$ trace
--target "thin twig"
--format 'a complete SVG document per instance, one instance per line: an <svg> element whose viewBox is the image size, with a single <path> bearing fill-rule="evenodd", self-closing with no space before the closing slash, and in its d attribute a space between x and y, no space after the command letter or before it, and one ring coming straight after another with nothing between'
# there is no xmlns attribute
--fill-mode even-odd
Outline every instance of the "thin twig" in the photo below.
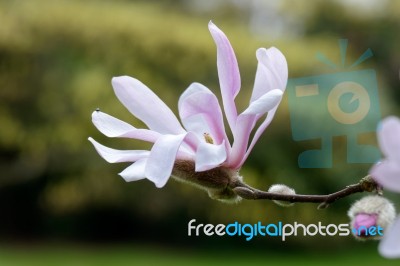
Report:
<svg viewBox="0 0 400 266"><path fill-rule="evenodd" d="M300 202L321 203L318 207L318 209L322 209L328 207L330 203L332 203L340 199L356 193L363 192L369 192L376 191L380 192L380 188L370 176L365 176L367 177L362 178L358 184L354 184L347 186L343 189L339 191L326 195L304 195L298 194L292 195L288 195L268 192L256 189L238 180L234 183L230 185L232 189L236 194L245 199L254 200L258 200L263 199L284 201L293 203L296 202Z"/></svg>

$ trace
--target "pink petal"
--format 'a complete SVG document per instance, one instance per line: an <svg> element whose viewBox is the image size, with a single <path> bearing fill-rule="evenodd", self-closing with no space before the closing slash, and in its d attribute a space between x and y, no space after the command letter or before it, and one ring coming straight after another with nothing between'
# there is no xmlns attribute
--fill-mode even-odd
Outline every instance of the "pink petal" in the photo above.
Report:
<svg viewBox="0 0 400 266"><path fill-rule="evenodd" d="M224 33L215 25L210 21L209 24L209 29L212 36L215 42L217 49L217 64L219 79L224 107L225 113L229 124L232 130L234 129L237 115L237 112L234 100L240 89L240 83L241 83L239 70L238 65L235 54L231 45L228 39Z"/></svg>
<svg viewBox="0 0 400 266"><path fill-rule="evenodd" d="M385 160L380 163L374 165L370 171L370 175L382 186L386 189L389 190L396 192L400 192L400 164L397 162L392 161L388 160Z"/></svg>
<svg viewBox="0 0 400 266"><path fill-rule="evenodd" d="M275 90L272 90L250 103L249 107L240 115L257 115L261 116L268 112L277 106L280 102L282 98L283 93L282 91L278 89L273 89Z"/></svg>
<svg viewBox="0 0 400 266"><path fill-rule="evenodd" d="M110 163L129 162L133 162L149 156L150 152L149 151L141 150L118 150L109 148L100 144L90 137L88 139L94 146L97 151L100 155L102 157L108 162Z"/></svg>
<svg viewBox="0 0 400 266"><path fill-rule="evenodd" d="M245 155L244 155L242 160L240 164L241 165L243 164L249 155L251 151L260 137L261 135L269 125L271 123L276 111L277 107L275 107L269 112L268 113L266 118L258 128L256 131L250 144Z"/></svg>
<svg viewBox="0 0 400 266"><path fill-rule="evenodd" d="M237 121L235 130L233 135L234 139L231 152L230 151L229 159L227 165L234 169L238 169L241 167L243 159L245 155L247 147L250 134L255 125L256 121L256 115L239 115Z"/></svg>
<svg viewBox="0 0 400 266"><path fill-rule="evenodd" d="M185 132L173 112L167 107L163 101L146 86L136 79L126 76L112 78L112 83L115 93L118 98L131 113L146 124L151 130L164 134L183 134Z"/></svg>
<svg viewBox="0 0 400 266"><path fill-rule="evenodd" d="M284 92L286 88L288 76L288 69L286 60L283 54L277 49L274 47L268 48L270 49L261 48L257 50L256 54L258 61L258 66L251 102L255 101L271 90L278 89ZM279 105L278 103L274 108L269 111L265 119L256 131L250 144L246 152L238 166L241 166L247 158L261 135L271 122Z"/></svg>
<svg viewBox="0 0 400 266"><path fill-rule="evenodd" d="M238 116L234 133L234 140L231 152L229 158L228 165L236 169L241 167L245 160L245 156L248 151L249 138L252 131L258 119L263 115L276 107L279 103L281 99L283 92L280 90L276 89L270 91L251 103L250 105L243 113Z"/></svg>
<svg viewBox="0 0 400 266"><path fill-rule="evenodd" d="M162 135L155 143L151 150L150 155L148 159L145 171L147 178L154 183L159 188L163 187L166 183L170 177L179 148L181 144L186 136L186 134L182 134L180 135Z"/></svg>
<svg viewBox="0 0 400 266"><path fill-rule="evenodd" d="M192 131L198 134L208 133L212 135L216 144L220 144L223 140L227 141L227 137L225 131L222 113L216 96L207 88L201 84L197 83L192 83L189 87L181 96L178 104L180 116L183 124L188 131Z"/></svg>
<svg viewBox="0 0 400 266"><path fill-rule="evenodd" d="M380 126L380 130L378 132L378 139L380 147L385 156L390 160L393 160L400 164L400 120L396 117L392 116L386 118L381 122Z"/></svg>
<svg viewBox="0 0 400 266"><path fill-rule="evenodd" d="M199 140L204 140L204 136L203 138L204 133L210 133L211 131L210 127L207 122L203 114L197 114L184 118L181 119L183 124L185 128L188 132L193 132L197 136ZM214 137L213 135L213 139L217 139Z"/></svg>
<svg viewBox="0 0 400 266"><path fill-rule="evenodd" d="M151 142L155 142L160 135L159 133L151 130L143 129L138 129L134 127L129 124L100 111L94 111L92 114L92 120L97 129L105 135L109 137L123 137L137 139Z"/></svg>
<svg viewBox="0 0 400 266"><path fill-rule="evenodd" d="M145 178L145 168L147 161L147 159L142 159L137 161L122 171L119 175L127 182L135 181L140 180Z"/></svg>
<svg viewBox="0 0 400 266"><path fill-rule="evenodd" d="M219 145L209 144L211 143L202 142L198 147L197 154L196 152L195 167L195 171L198 172L209 170L218 166L225 162L227 155L224 142Z"/></svg>
<svg viewBox="0 0 400 266"><path fill-rule="evenodd" d="M392 225L392 226L387 229L384 233L384 237L383 238L380 242L378 249L379 253L384 257L389 258L400 258L400 240L399 242L400 236L400 217L398 217Z"/></svg>
<svg viewBox="0 0 400 266"><path fill-rule="evenodd" d="M353 222L353 227L358 230L361 226L364 226L368 228L372 226L376 226L377 222L377 214L370 214L364 213L360 213L356 215Z"/></svg>
<svg viewBox="0 0 400 266"><path fill-rule="evenodd" d="M256 55L258 60L258 64L254 86L253 91L251 98L251 102L256 100L269 91L274 89L278 89L284 91L286 87L288 76L288 69L286 60L283 54L275 47L268 48L270 49L261 48L257 50Z"/></svg>

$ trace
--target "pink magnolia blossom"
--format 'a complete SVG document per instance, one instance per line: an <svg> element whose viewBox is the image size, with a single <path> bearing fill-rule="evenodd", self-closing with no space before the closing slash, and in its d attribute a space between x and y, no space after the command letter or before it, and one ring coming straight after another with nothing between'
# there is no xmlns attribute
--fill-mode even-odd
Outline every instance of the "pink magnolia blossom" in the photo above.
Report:
<svg viewBox="0 0 400 266"><path fill-rule="evenodd" d="M395 117L388 117L382 121L378 134L378 139L380 147L385 157L382 161L373 166L373 167L370 171L371 176L382 186L386 189L389 190L400 193L400 120ZM385 232L384 237L380 243L379 250L382 256L390 258L400 257L400 218L399 216L389 229Z"/></svg>
<svg viewBox="0 0 400 266"><path fill-rule="evenodd" d="M268 49L262 48L258 49L256 53L258 64L253 91L248 107L239 114L235 102L235 98L239 92L241 84L239 70L235 54L227 37L217 26L210 22L209 29L217 47L217 67L224 111L226 119L233 136L233 143L231 144L226 134L223 114L217 98L208 88L198 83L192 83L180 97L178 104L180 122L164 102L145 85L137 79L126 76L112 78L112 84L115 94L125 107L136 117L145 123L149 129L139 129L100 111L93 112L92 119L95 126L106 136L113 137L131 138L154 143L150 151L142 150L117 150L106 147L89 138L100 155L107 161L111 163L124 162L134 162L119 174L127 181L133 181L146 178L160 188L164 186L171 175L179 179L179 172L188 171L182 164L190 162L193 166L193 173L199 173L216 170L232 175L239 170L262 133L271 122L280 102L287 83L288 71L285 58L279 50L273 47ZM250 142L250 135L259 119L266 115L265 120L261 122Z"/></svg>

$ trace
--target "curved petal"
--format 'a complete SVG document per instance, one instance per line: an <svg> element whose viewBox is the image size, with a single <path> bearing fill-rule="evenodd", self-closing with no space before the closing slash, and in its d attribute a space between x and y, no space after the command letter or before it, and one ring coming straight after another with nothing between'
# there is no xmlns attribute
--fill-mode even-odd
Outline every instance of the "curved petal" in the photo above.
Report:
<svg viewBox="0 0 400 266"><path fill-rule="evenodd" d="M101 157L103 157L106 161L110 163L129 162L133 162L139 160L143 158L147 158L150 154L150 152L149 151L141 150L118 150L110 148L107 147L100 144L93 139L94 138L89 137L88 139L93 145Z"/></svg>
<svg viewBox="0 0 400 266"><path fill-rule="evenodd" d="M203 135L205 134L203 133L208 133L212 132L203 114L196 114L198 115L194 115L181 119L183 124L185 128L188 132L193 132L198 138L199 139L204 139Z"/></svg>
<svg viewBox="0 0 400 266"><path fill-rule="evenodd" d="M263 95L273 89L278 89L284 91L286 87L288 76L288 69L286 60L283 54L275 47L272 47L268 49L263 48L259 48L256 53L256 56L258 60L258 64L254 86L250 102L252 102L258 99Z"/></svg>
<svg viewBox="0 0 400 266"><path fill-rule="evenodd" d="M397 117L391 116L386 118L381 122L380 126L380 130L378 132L378 139L380 147L385 156L391 160L395 160L400 165L400 121Z"/></svg>
<svg viewBox="0 0 400 266"><path fill-rule="evenodd" d="M123 137L137 139L152 142L156 141L160 135L160 133L151 130L143 129L138 129L125 122L118 119L100 111L94 111L92 114L92 120L97 129L105 135L109 137Z"/></svg>
<svg viewBox="0 0 400 266"><path fill-rule="evenodd" d="M257 129L249 146L246 153L243 157L242 162L239 164L242 165L249 155L251 151L254 147L261 135L269 125L271 123L274 116L276 112L277 107L275 107L269 112L268 113L266 119L262 123Z"/></svg>
<svg viewBox="0 0 400 266"><path fill-rule="evenodd" d="M257 115L261 116L268 112L278 105L282 98L283 92L277 88L266 93L255 101L251 102L249 106L241 115Z"/></svg>
<svg viewBox="0 0 400 266"><path fill-rule="evenodd" d="M400 231L400 217L398 217L388 230L387 229L385 233L384 231L384 236L382 240L381 240L378 248L379 252L383 257L390 258L400 258L400 243L399 239Z"/></svg>
<svg viewBox="0 0 400 266"><path fill-rule="evenodd" d="M249 137L255 125L256 121L256 115L239 115L237 121L235 130L233 135L234 139L232 147L227 165L235 170L240 168L247 149Z"/></svg>
<svg viewBox="0 0 400 266"><path fill-rule="evenodd" d="M224 107L225 113L229 124L232 131L234 130L237 114L236 106L234 100L240 89L240 83L241 83L239 70L238 65L235 54L231 45L228 39L224 33L215 25L210 21L209 24L209 29L212 36L215 42L217 49L217 63L218 73Z"/></svg>
<svg viewBox="0 0 400 266"><path fill-rule="evenodd" d="M128 167L123 170L119 175L127 182L135 181L140 180L145 178L145 168L147 161L147 159L142 159L137 161Z"/></svg>
<svg viewBox="0 0 400 266"><path fill-rule="evenodd" d="M256 54L258 61L258 66L252 96L250 102L253 103L257 101L267 93L273 90L278 89L284 92L286 88L288 76L288 69L286 60L283 54L275 47L268 48L270 49L261 48L257 50ZM265 119L256 131L250 144L247 149L246 153L242 157L242 161L236 165L240 167L247 158L261 135L269 125L271 123L279 105L279 102L275 107L268 111L267 117Z"/></svg>
<svg viewBox="0 0 400 266"><path fill-rule="evenodd" d="M188 131L196 132L197 134L210 133L218 145L224 140L227 141L227 136L226 136L222 113L216 96L207 88L201 84L197 83L192 83L189 87L181 96L178 104L180 116L183 124Z"/></svg>
<svg viewBox="0 0 400 266"><path fill-rule="evenodd" d="M193 159L198 146L201 140L193 133L191 131L190 134L186 134L186 136L178 152L177 157L177 158L182 159Z"/></svg>
<svg viewBox="0 0 400 266"><path fill-rule="evenodd" d="M374 165L370 171L371 176L373 176L374 180L377 182L386 189L391 191L400 192L400 165L396 162L394 162L389 160L385 160L375 165Z"/></svg>
<svg viewBox="0 0 400 266"><path fill-rule="evenodd" d="M176 117L163 101L146 86L138 80L127 76L122 76L112 78L112 83L115 93L118 98L131 113L146 124L149 128L162 134L183 134L185 132Z"/></svg>
<svg viewBox="0 0 400 266"><path fill-rule="evenodd" d="M145 171L147 178L154 183L159 188L164 186L168 180L171 174L178 151L180 146L187 134L183 134L179 135L162 135L155 143L151 150L150 155L148 159Z"/></svg>
<svg viewBox="0 0 400 266"><path fill-rule="evenodd" d="M280 90L276 89L268 92L258 99L252 102L248 108L244 112L238 116L234 133L234 140L229 158L228 164L235 169L240 168L244 162L246 154L250 152L249 149L253 147L248 147L250 135L258 119L267 112L274 110L281 100L283 92Z"/></svg>
<svg viewBox="0 0 400 266"><path fill-rule="evenodd" d="M198 147L197 154L196 152L195 167L195 171L198 172L209 170L218 166L225 162L227 155L224 142L219 145L209 144L211 143L202 142Z"/></svg>

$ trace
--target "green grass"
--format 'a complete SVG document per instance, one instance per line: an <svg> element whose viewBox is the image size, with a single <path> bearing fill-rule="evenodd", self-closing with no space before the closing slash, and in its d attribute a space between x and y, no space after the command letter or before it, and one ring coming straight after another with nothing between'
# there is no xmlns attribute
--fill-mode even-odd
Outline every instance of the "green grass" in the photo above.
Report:
<svg viewBox="0 0 400 266"><path fill-rule="evenodd" d="M267 248L263 251L253 251L237 249L233 250L224 249L220 252L216 249L209 250L177 249L159 246L155 247L148 246L144 247L138 246L98 246L64 245L8 246L4 244L0 246L0 265L9 266L44 266L48 265L57 266L71 265L78 266L94 266L111 265L115 266L130 265L189 265L193 266L200 265L247 265L251 264L260 265L277 265L281 266L286 265L322 265L326 266L333 265L399 265L399 260L387 260L380 257L376 250L355 250L324 252L320 252L311 250L303 251L289 251L276 253L271 251Z"/></svg>

